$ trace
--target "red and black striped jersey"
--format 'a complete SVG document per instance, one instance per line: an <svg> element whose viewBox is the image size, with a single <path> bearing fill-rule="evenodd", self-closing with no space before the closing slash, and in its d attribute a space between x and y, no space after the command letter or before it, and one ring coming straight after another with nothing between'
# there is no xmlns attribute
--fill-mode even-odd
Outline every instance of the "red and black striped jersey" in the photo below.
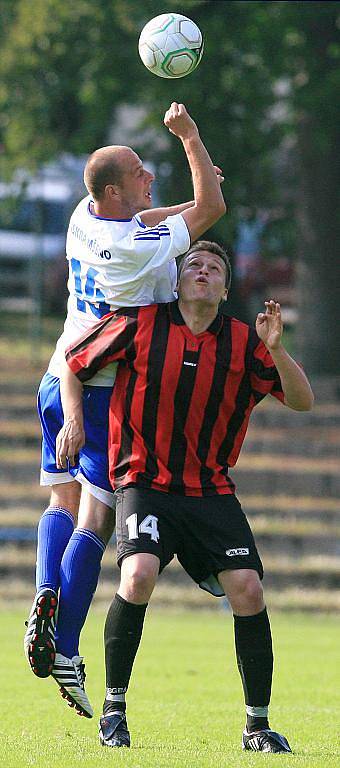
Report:
<svg viewBox="0 0 340 768"><path fill-rule="evenodd" d="M106 316L67 350L66 357L71 370L84 382L111 361L120 361L110 406L109 451L111 482L114 488L131 484L183 495L200 496L234 493L235 487L228 474L228 468L235 465L244 439L252 408L269 393L283 402L284 398L279 376L270 354L253 329L236 319L219 313L206 331L195 336L182 319L177 302L121 309Z"/></svg>

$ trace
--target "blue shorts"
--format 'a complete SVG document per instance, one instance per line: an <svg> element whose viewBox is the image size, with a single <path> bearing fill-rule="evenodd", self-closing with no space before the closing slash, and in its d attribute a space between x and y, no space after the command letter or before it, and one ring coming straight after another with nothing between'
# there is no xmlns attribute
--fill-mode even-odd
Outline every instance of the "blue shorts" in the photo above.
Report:
<svg viewBox="0 0 340 768"><path fill-rule="evenodd" d="M41 381L38 392L37 405L42 431L42 455L40 484L45 486L69 482L76 478L80 482L88 488L92 495L110 506L114 505L112 488L109 481L108 454L108 427L109 405L112 391L112 387L84 386L83 397L84 426L86 437L86 443L79 453L78 460L74 466L61 470L56 467L56 437L63 424L63 413L60 394L60 382L58 378L46 372Z"/></svg>

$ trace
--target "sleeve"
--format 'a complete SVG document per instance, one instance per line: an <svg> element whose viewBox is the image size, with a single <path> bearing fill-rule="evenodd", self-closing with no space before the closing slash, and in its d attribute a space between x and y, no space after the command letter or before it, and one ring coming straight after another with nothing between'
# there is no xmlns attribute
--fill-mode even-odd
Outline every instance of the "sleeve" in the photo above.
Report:
<svg viewBox="0 0 340 768"><path fill-rule="evenodd" d="M112 362L127 359L128 350L133 343L137 325L137 307L133 317L116 313L108 314L92 327L90 331L85 332L80 338L66 349L65 356L67 363L73 372L83 383L94 376L99 370Z"/></svg>
<svg viewBox="0 0 340 768"><path fill-rule="evenodd" d="M257 404L269 393L284 404L284 395L279 374L271 356L265 345L259 338L255 330L251 329L249 341L250 343L250 376L251 388Z"/></svg>
<svg viewBox="0 0 340 768"><path fill-rule="evenodd" d="M152 270L156 269L171 261L186 251L190 246L190 237L188 229L184 220L181 214L177 214L172 216L168 216L165 220L154 227L141 227L136 231L129 233L128 245L129 257L126 262L126 267L130 261L129 270L133 264L139 279L142 278Z"/></svg>

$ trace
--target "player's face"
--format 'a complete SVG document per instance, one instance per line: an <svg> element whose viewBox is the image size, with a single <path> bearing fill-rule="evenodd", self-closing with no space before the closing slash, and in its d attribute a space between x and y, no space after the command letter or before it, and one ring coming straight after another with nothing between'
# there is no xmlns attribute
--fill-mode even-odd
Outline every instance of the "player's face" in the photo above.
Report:
<svg viewBox="0 0 340 768"><path fill-rule="evenodd" d="M152 206L151 186L154 179L154 174L146 169L137 154L131 151L124 164L124 169L119 186L122 204L131 215L148 208Z"/></svg>
<svg viewBox="0 0 340 768"><path fill-rule="evenodd" d="M218 255L202 250L191 254L186 258L182 268L178 288L181 301L194 301L198 300L206 302L210 305L214 305L218 306L219 302L227 297L227 290L225 286L226 276L226 265Z"/></svg>

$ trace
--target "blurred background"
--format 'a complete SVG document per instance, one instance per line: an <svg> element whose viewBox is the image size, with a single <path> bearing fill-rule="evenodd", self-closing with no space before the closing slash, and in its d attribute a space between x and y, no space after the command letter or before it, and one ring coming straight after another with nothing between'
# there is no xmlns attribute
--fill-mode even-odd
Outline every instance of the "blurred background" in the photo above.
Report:
<svg viewBox="0 0 340 768"><path fill-rule="evenodd" d="M255 410L241 458L233 474L242 504L253 527L265 567L265 584L271 609L340 610L340 375L339 307L340 303L339 214L339 167L340 2L230 2L222 0L168 0L165 4L151 0L72 0L0 0L0 354L0 463L0 602L16 599L30 603L33 589L36 526L48 495L39 486L39 427L35 411L35 391L63 324L67 295L66 286L65 235L70 212L85 192L81 175L87 155L99 146L111 143L131 145L155 173L155 203L171 204L192 198L192 187L181 144L163 126L164 113L172 101L184 102L197 124L214 163L222 168L226 179L223 188L231 211L206 235L224 245L229 251L234 272L228 311L252 324L266 297L282 302L286 344L290 352L303 364L317 394L314 412L306 414L286 412L270 399ZM167 10L186 14L199 25L205 40L205 51L199 68L187 78L171 81L152 76L140 62L137 45L141 29L150 18ZM213 607L217 603L194 587L174 563L162 577L153 599L164 604ZM109 600L117 577L112 549L106 553L97 602Z"/></svg>

